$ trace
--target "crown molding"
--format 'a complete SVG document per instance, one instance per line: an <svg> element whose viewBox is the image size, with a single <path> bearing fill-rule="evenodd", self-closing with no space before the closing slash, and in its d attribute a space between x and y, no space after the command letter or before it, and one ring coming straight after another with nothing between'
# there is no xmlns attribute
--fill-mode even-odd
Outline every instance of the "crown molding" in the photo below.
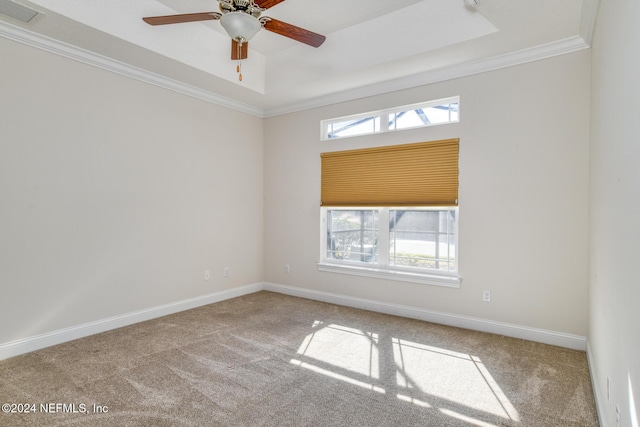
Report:
<svg viewBox="0 0 640 427"><path fill-rule="evenodd" d="M259 108L225 97L216 94L166 77L116 60L54 39L8 23L0 21L0 36L35 48L93 66L166 89L210 103L262 118L263 110Z"/></svg>
<svg viewBox="0 0 640 427"><path fill-rule="evenodd" d="M36 33L32 31L4 22L0 20L0 36L39 49L166 89L217 105L262 118L266 118L382 94L436 83L444 81L531 62L578 51L590 47L584 37L590 40L595 22L599 0L585 0L581 30L585 37L576 36L550 43L490 58L459 64L401 78L344 91L281 107L263 109L192 86L160 75Z"/></svg>
<svg viewBox="0 0 640 427"><path fill-rule="evenodd" d="M380 83L374 84L313 99L299 103L272 109L265 109L264 117L271 117L308 109L321 107L329 105L382 94L436 83L531 62L549 58L582 50L590 47L581 36L574 36L562 40L480 60L463 63Z"/></svg>

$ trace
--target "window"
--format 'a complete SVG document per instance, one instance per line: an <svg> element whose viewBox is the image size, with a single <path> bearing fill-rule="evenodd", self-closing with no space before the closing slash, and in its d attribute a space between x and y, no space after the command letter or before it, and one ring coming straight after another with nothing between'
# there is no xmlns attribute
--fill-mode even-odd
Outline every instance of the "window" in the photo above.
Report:
<svg viewBox="0 0 640 427"><path fill-rule="evenodd" d="M417 104L409 105L381 111L325 120L321 122L322 130L321 139L325 140L392 131L459 122L459 107L460 101L459 96Z"/></svg>
<svg viewBox="0 0 640 427"><path fill-rule="evenodd" d="M459 287L457 254L458 194L458 139L324 153L321 157L322 164L321 197L321 254L319 270L379 277L389 277L399 280L455 287Z"/></svg>
<svg viewBox="0 0 640 427"><path fill-rule="evenodd" d="M365 208L322 208L322 257L319 265L321 270L347 272L354 274L375 275L390 275L396 279L416 282L456 286L460 283L457 274L457 226L458 208L446 207L367 207Z"/></svg>

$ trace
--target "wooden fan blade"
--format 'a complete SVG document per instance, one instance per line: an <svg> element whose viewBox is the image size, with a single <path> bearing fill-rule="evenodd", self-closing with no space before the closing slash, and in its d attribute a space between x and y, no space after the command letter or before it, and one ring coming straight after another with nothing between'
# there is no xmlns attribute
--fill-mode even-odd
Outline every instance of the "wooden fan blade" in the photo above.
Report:
<svg viewBox="0 0 640 427"><path fill-rule="evenodd" d="M285 0L255 0L255 4L264 9L267 9L272 7L284 1Z"/></svg>
<svg viewBox="0 0 640 427"><path fill-rule="evenodd" d="M271 18L264 24L264 28L269 31L285 36L300 42L317 48L325 41L326 37L324 36L279 20Z"/></svg>
<svg viewBox="0 0 640 427"><path fill-rule="evenodd" d="M231 59L234 60L239 60L246 59L248 56L248 42L244 42L242 45L240 49L238 49L238 45L239 43L235 40L232 39L231 52ZM238 53L240 53L240 56L238 56Z"/></svg>
<svg viewBox="0 0 640 427"><path fill-rule="evenodd" d="M196 13L173 15L150 17L141 18L146 22L151 25L162 25L180 23L192 22L210 20L217 20L221 18L221 14L217 12L204 12L202 13Z"/></svg>

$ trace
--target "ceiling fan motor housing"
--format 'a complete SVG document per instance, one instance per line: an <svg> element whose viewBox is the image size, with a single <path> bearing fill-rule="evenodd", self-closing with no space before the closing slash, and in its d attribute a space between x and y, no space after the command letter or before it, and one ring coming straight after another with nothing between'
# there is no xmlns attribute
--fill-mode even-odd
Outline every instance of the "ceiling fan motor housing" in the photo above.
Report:
<svg viewBox="0 0 640 427"><path fill-rule="evenodd" d="M260 16L261 12L265 10L255 4L254 0L219 0L219 6L223 14L231 12L242 12L250 15L256 18Z"/></svg>

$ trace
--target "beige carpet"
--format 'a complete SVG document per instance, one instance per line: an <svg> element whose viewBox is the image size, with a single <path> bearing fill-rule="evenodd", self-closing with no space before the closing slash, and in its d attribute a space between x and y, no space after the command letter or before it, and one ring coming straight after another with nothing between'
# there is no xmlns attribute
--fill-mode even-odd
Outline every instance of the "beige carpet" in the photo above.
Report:
<svg viewBox="0 0 640 427"><path fill-rule="evenodd" d="M217 426L580 426L598 426L585 353L521 340L416 321L266 292L260 292L37 351L0 362L0 403L35 404L35 413L0 413L0 426Z"/></svg>

